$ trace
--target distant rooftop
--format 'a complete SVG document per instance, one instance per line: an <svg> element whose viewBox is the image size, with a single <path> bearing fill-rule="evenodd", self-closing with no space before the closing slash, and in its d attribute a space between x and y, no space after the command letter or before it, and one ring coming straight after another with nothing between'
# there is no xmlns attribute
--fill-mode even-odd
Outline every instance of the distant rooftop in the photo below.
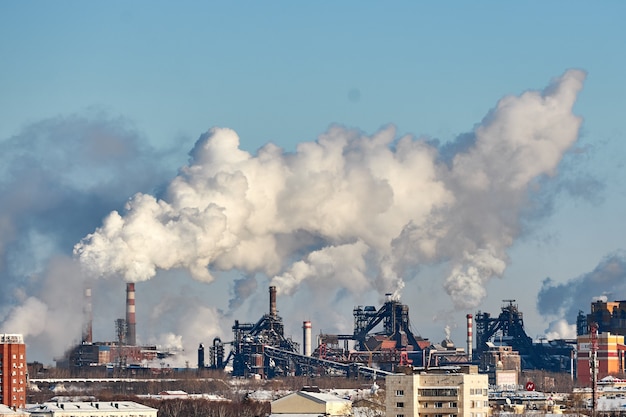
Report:
<svg viewBox="0 0 626 417"><path fill-rule="evenodd" d="M0 334L0 343L9 343L22 344L24 343L22 334Z"/></svg>
<svg viewBox="0 0 626 417"><path fill-rule="evenodd" d="M156 413L156 409L137 403L130 401L114 401L112 402L47 402L40 404L28 404L24 410L32 414L56 412L57 413L61 411L75 415L90 415L97 410L100 412L107 411L112 415L116 414L120 411L131 412L139 412L143 413L153 411Z"/></svg>

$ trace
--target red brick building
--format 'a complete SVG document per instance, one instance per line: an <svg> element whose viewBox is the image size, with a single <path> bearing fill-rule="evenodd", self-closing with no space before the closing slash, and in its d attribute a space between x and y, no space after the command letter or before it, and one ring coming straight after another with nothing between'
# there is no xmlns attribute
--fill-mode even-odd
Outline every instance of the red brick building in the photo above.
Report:
<svg viewBox="0 0 626 417"><path fill-rule="evenodd" d="M26 347L21 334L0 334L0 403L11 407L20 408L24 408L26 404L27 372Z"/></svg>

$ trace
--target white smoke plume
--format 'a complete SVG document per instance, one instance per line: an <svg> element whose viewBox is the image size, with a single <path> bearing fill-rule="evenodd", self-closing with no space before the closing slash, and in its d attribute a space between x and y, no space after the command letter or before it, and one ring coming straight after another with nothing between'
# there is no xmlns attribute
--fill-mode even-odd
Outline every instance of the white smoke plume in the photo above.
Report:
<svg viewBox="0 0 626 417"><path fill-rule="evenodd" d="M578 313L582 308L589 309L592 302L599 301L612 301L616 298L621 300L626 292L626 251L618 250L604 257L593 270L563 282L557 282L550 278L545 278L538 295L537 308L540 313L547 317L564 317L561 328L567 326L574 327ZM547 331L556 331L552 326Z"/></svg>
<svg viewBox="0 0 626 417"><path fill-rule="evenodd" d="M28 349L28 359L50 362L72 344L81 340L84 276L75 260L71 258L72 249L76 242L99 225L106 214L123 205L129 195L140 190L148 192L157 188L164 178L170 178L175 171L168 162L177 150L157 150L146 143L145 138L134 130L131 123L122 118L112 118L96 110L77 115L61 116L43 120L25 126L13 136L0 139L0 261L0 332L23 333ZM119 304L120 315L103 317L105 329L113 328L112 317L124 317L123 292ZM110 292L98 291L97 297L111 304ZM101 333L102 328L96 328L96 334Z"/></svg>
<svg viewBox="0 0 626 417"><path fill-rule="evenodd" d="M487 283L505 272L508 249L521 233L523 212L528 209L529 197L540 185L540 178L554 175L561 159L577 139L581 120L571 112L586 75L582 71L569 70L543 90L503 98L474 130L454 144L441 148L426 139L407 136L399 137L391 125L370 136L334 125L314 142L301 143L292 154L269 143L253 155L239 148L239 137L231 129L213 128L197 141L188 164L169 185L163 199L139 192L127 202L124 212L111 212L100 227L75 246L74 253L94 275L121 275L129 282L150 280L160 270L185 268L198 280L211 283L215 272L236 269L250 275L262 273L285 294L297 292L302 286L340 288L356 293L373 289L398 292L421 265L446 262L450 273L441 283L458 308L475 308L485 296Z"/></svg>
<svg viewBox="0 0 626 417"><path fill-rule="evenodd" d="M70 258L58 256L51 259L43 278L42 289L39 296L29 296L25 299L19 305L12 309L2 324L2 331L10 333L20 333L28 338L29 353L36 357L40 357L45 354L49 355L60 356L68 346L68 342L74 341L81 335L82 321L75 318L82 317L83 305L81 278L79 272L79 265ZM73 335L74 339L67 339Z"/></svg>
<svg viewBox="0 0 626 417"><path fill-rule="evenodd" d="M559 319L549 323L548 330L547 328L545 336L548 340L565 339L576 339L576 325L568 323L568 321L564 319Z"/></svg>

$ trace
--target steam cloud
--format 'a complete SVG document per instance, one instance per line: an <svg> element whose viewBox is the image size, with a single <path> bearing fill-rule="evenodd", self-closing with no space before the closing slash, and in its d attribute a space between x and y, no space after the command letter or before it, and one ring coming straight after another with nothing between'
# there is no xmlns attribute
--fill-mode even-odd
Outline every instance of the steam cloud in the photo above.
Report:
<svg viewBox="0 0 626 417"><path fill-rule="evenodd" d="M199 281L212 282L215 271L239 270L250 276L263 273L282 293L293 294L305 284L311 287L327 285L357 293L373 289L398 293L420 265L447 263L450 272L442 284L456 306L465 309L477 306L485 296L488 281L503 274L507 264L507 250L522 231L521 220L529 204L529 197L540 185L540 178L554 175L561 159L577 138L581 120L571 112L586 75L579 70L569 70L543 90L503 98L470 134L460 137L456 143L441 147L425 138L398 137L392 125L370 136L335 125L313 142L300 143L292 154L269 143L254 155L240 149L238 135L230 129L212 128L197 141L188 163L170 183L163 198L137 192L127 203L124 212L112 211L100 227L76 244L73 252L93 275L121 275L129 282L149 281L158 271L184 267Z"/></svg>
<svg viewBox="0 0 626 417"><path fill-rule="evenodd" d="M562 283L558 283L550 278L544 279L538 298L537 307L540 313L547 316L558 316L566 318L552 322L548 331L560 337L572 337L575 333L575 323L579 309L583 306L589 306L591 302L601 299L605 301L612 296L626 293L626 253L622 251L617 251L603 258L592 271Z"/></svg>
<svg viewBox="0 0 626 417"><path fill-rule="evenodd" d="M146 145L143 138L123 118L111 118L104 114L90 111L81 116L54 117L26 126L14 136L0 139L0 254L0 332L23 333L28 345L29 360L48 360L63 353L68 345L80 339L82 310L84 275L71 255L72 248L79 239L94 229L105 215L115 208L122 207L128 195L138 190L151 191L163 178L172 176L164 168L171 153L154 149ZM104 298L109 294L99 293Z"/></svg>

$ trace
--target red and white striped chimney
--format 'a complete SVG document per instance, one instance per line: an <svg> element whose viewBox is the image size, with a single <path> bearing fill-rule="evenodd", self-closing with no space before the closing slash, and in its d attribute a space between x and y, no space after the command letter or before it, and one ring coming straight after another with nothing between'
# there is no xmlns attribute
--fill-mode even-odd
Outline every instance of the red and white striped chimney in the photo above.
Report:
<svg viewBox="0 0 626 417"><path fill-rule="evenodd" d="M467 320L467 352L468 358L471 362L473 355L473 318L472 314L467 314L466 318Z"/></svg>
<svg viewBox="0 0 626 417"><path fill-rule="evenodd" d="M135 283L127 283L126 311L126 323L127 327L126 332L126 344L132 346L136 346L136 329L135 306Z"/></svg>

